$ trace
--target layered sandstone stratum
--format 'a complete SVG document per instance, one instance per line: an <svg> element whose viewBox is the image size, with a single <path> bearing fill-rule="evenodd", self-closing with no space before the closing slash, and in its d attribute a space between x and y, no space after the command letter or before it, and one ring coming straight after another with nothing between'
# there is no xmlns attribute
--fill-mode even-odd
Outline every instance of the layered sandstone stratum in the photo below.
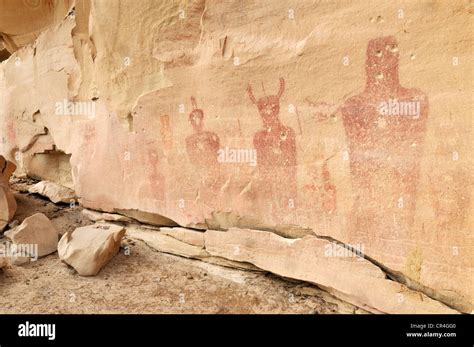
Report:
<svg viewBox="0 0 474 347"><path fill-rule="evenodd" d="M126 234L142 240L161 251L228 266L265 270L282 276L310 282L351 303L372 312L403 313L472 312L474 299L472 185L472 6L469 1L254 1L70 0L0 0L0 154L17 167L14 174L52 182L73 190L81 207L102 212L111 223L131 220L162 227L154 230L128 225ZM11 220L12 202L8 202L7 178L0 182L0 220ZM88 214L99 220L101 215L89 210Z"/></svg>

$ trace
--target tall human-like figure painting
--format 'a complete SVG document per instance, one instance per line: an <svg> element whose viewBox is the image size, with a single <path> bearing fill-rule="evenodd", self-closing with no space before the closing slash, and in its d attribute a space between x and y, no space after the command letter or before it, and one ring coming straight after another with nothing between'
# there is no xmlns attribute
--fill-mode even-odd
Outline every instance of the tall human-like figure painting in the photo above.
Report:
<svg viewBox="0 0 474 347"><path fill-rule="evenodd" d="M213 192L216 192L219 177L218 158L218 152L220 145L220 140L217 134L213 132L204 130L204 114L203 110L197 107L197 103L195 98L191 96L191 102L193 108L189 115L189 120L193 129L193 133L186 138L186 150L191 163L195 166L200 177L201 181L199 185L201 200L211 204L215 199Z"/></svg>
<svg viewBox="0 0 474 347"><path fill-rule="evenodd" d="M422 152L428 113L428 101L426 95L419 90L406 88L400 85L399 76L399 49L397 41L393 36L374 39L368 42L366 68L367 78L365 89L362 93L347 100L341 110L350 152L350 169L354 198L354 203L351 215L351 230L354 237L383 239L393 237L401 232L407 233L413 222Z"/></svg>

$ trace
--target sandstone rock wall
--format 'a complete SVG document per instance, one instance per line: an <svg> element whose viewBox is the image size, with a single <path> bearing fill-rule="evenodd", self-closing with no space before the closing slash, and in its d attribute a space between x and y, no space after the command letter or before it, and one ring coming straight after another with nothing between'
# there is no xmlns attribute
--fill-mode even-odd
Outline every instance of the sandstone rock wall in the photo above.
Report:
<svg viewBox="0 0 474 347"><path fill-rule="evenodd" d="M74 0L28 0L20 1L2 0L0 3L1 8L0 17L0 40L8 51L13 52L20 48L33 42L41 32L61 22L72 8L74 4Z"/></svg>
<svg viewBox="0 0 474 347"><path fill-rule="evenodd" d="M292 226L362 248L363 253L410 280L438 292L446 303L457 303L466 311L472 310L474 291L473 281L472 188L472 38L472 9L469 1L374 2L358 1L116 1L112 7L108 1L76 1L73 15L62 5L62 16L54 15L45 24L24 28L29 33L45 28L35 41L5 40L17 34L0 18L0 31L12 55L0 66L0 153L17 164L17 174L28 174L73 188L85 207L168 223L204 229L226 229L232 227L271 230ZM34 15L44 20L41 9Z"/></svg>

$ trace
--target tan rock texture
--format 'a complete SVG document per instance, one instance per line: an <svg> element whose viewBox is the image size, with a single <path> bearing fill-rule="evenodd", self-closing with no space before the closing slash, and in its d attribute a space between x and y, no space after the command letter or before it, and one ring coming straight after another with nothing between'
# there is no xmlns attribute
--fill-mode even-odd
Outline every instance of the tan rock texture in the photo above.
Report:
<svg viewBox="0 0 474 347"><path fill-rule="evenodd" d="M28 189L29 193L36 193L45 197L51 200L52 202L57 203L61 202L64 203L74 203L76 199L76 196L74 191L68 188L54 182L42 181L35 184Z"/></svg>
<svg viewBox="0 0 474 347"><path fill-rule="evenodd" d="M9 180L12 174L16 170L16 165L12 162L7 160L2 156L0 154L0 232L4 229L13 218L17 208L16 200L9 186Z"/></svg>
<svg viewBox="0 0 474 347"><path fill-rule="evenodd" d="M198 246L181 241L173 237L160 232L158 232L151 230L145 230L139 227L127 227L127 234L129 237L143 241L153 248L159 251L179 255L188 258L201 258L207 255L203 247Z"/></svg>
<svg viewBox="0 0 474 347"><path fill-rule="evenodd" d="M56 252L58 244L58 239L59 235L58 231L51 221L49 220L47 216L42 213L37 213L27 218L18 226L5 232L5 236L11 240L14 244L21 245L34 245L34 248L30 248L33 252L37 252L37 254L28 254L26 255L35 258L44 256Z"/></svg>
<svg viewBox="0 0 474 347"><path fill-rule="evenodd" d="M130 225L126 227L126 236L134 240L142 241L150 247L160 252L178 255L182 257L201 260L207 263L238 269L256 271L266 271L246 262L234 261L226 257L214 256L205 250L204 232L180 228L160 228L159 230L146 228L136 225Z"/></svg>
<svg viewBox="0 0 474 347"><path fill-rule="evenodd" d="M1 255L0 258L0 269L1 269L7 265L8 263L6 257L3 255Z"/></svg>
<svg viewBox="0 0 474 347"><path fill-rule="evenodd" d="M22 266L30 263L31 262L31 258L27 256L23 256L15 254L9 258L10 264L17 266Z"/></svg>
<svg viewBox="0 0 474 347"><path fill-rule="evenodd" d="M133 222L133 219L124 216L119 214L105 213L103 213L96 211L85 209L84 209L80 212L89 219L95 222L103 221L107 221L120 222L129 223Z"/></svg>
<svg viewBox="0 0 474 347"><path fill-rule="evenodd" d="M452 314L456 311L415 291L410 290L399 283L386 279L385 274L377 267L368 261L326 240L322 240L312 236L308 236L302 239L287 239L270 232L232 228L225 232L208 230L205 235L206 250L211 254L236 261L247 262L255 265L260 268L277 274L286 277L294 278L318 284L332 293L354 304L367 309L384 313L423 313L427 314L439 313Z"/></svg>
<svg viewBox="0 0 474 347"><path fill-rule="evenodd" d="M6 47L11 53L22 47L33 42L37 38L41 31L45 30L61 22L72 8L74 1L70 0L28 0L20 1L2 0L0 3L1 8L0 15L0 36Z"/></svg>
<svg viewBox="0 0 474 347"><path fill-rule="evenodd" d="M472 186L472 64L471 5L468 0L420 2L338 1L191 1L117 0L115 7L102 0L77 1L75 15L56 21L50 21L35 41L14 52L0 67L0 153L18 166L18 173L56 182L74 189L85 207L106 212L116 212L162 225L175 225L206 229L250 228L289 233L298 238L313 233L363 248L365 254L409 279L441 294L446 302L462 302L463 311L472 311L474 298ZM14 31L0 28L0 32L14 38ZM17 47L24 41L12 39ZM23 32L35 32L35 26Z"/></svg>
<svg viewBox="0 0 474 347"><path fill-rule="evenodd" d="M62 236L58 245L58 254L61 260L74 268L80 276L92 276L97 275L102 268L117 254L120 248L121 240L125 233L125 228L111 224L97 223L93 225L78 228L71 233L67 233Z"/></svg>

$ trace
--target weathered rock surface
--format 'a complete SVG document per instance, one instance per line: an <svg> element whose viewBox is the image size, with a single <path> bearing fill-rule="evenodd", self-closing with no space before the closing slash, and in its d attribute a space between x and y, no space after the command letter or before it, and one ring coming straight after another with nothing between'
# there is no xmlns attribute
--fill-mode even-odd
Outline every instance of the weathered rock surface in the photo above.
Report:
<svg viewBox="0 0 474 347"><path fill-rule="evenodd" d="M148 230L138 227L127 227L127 234L130 238L141 240L148 244L151 247L159 251L178 255L189 258L202 258L208 255L203 246L197 246L183 242L173 237L158 231Z"/></svg>
<svg viewBox="0 0 474 347"><path fill-rule="evenodd" d="M1 257L0 255L0 269L1 269L7 265L8 263L6 258L2 255Z"/></svg>
<svg viewBox="0 0 474 347"><path fill-rule="evenodd" d="M149 212L145 211L141 211L136 209L114 209L114 211L134 219L143 223L158 226L177 226L177 224L173 221L168 218L156 213Z"/></svg>
<svg viewBox="0 0 474 347"><path fill-rule="evenodd" d="M1 38L0 39L0 62L5 60L10 56L10 52L6 49L3 42Z"/></svg>
<svg viewBox="0 0 474 347"><path fill-rule="evenodd" d="M24 1L2 1L0 15L0 35L9 51L13 52L27 44L33 43L41 31L53 26L63 20L71 9L74 2L73 0L49 1L26 0Z"/></svg>
<svg viewBox="0 0 474 347"><path fill-rule="evenodd" d="M400 284L387 279L384 273L376 266L353 253L327 241L309 236L302 239L286 239L269 232L232 228L225 232L208 230L205 234L206 251L213 255L223 257L231 260L251 263L260 268L282 276L311 282L321 286L337 296L341 296L346 300L361 307L386 313L455 313L458 312L418 292L412 291Z"/></svg>
<svg viewBox="0 0 474 347"><path fill-rule="evenodd" d="M197 246L203 248L205 247L205 236L204 238L205 233L200 231L192 230L185 228L169 228L163 227L159 229L161 233L169 236L191 245Z"/></svg>
<svg viewBox="0 0 474 347"><path fill-rule="evenodd" d="M52 253L57 250L58 240L59 233L51 221L42 213L37 213L27 218L18 226L5 232L5 236L11 240L15 244L25 246L23 249L29 253L28 256L35 258L44 256ZM26 246L33 246L33 248L27 247Z"/></svg>
<svg viewBox="0 0 474 347"><path fill-rule="evenodd" d="M467 34L471 19L469 1L427 3L395 1L369 6L357 2L303 1L288 5L287 1L214 2L199 0L186 2L124 1L113 7L101 0L80 1L75 18L69 17L41 33L33 44L15 52L0 66L0 128L6 139L0 143L0 153L17 164L18 171L74 187L85 207L110 212L129 211L132 218L160 225L176 224L202 228L229 229L246 217L247 228L268 230L285 225L301 226L285 230L300 236L310 230L348 244L363 246L365 253L386 266L446 296L447 301L467 301L472 311L474 299L474 270L472 197L471 123L472 65L472 35ZM64 112L64 102L74 101L79 112ZM13 36L12 31L0 28L0 32ZM400 108L397 99L410 105Z"/></svg>
<svg viewBox="0 0 474 347"><path fill-rule="evenodd" d="M54 203L60 203L58 202L67 203L75 202L76 198L75 192L73 190L56 183L47 181L42 181L37 183L29 188L29 193L34 193L39 194L46 197Z"/></svg>
<svg viewBox="0 0 474 347"><path fill-rule="evenodd" d="M122 215L110 213L104 213L87 209L82 209L81 213L91 220L96 222L103 221L119 222L130 223L134 220L130 218Z"/></svg>
<svg viewBox="0 0 474 347"><path fill-rule="evenodd" d="M12 229L20 225L20 222L17 220L12 220L8 225L9 228Z"/></svg>
<svg viewBox="0 0 474 347"><path fill-rule="evenodd" d="M8 160L7 160L2 156L0 156L0 179L4 181L4 182L8 182L11 176L16 169L16 165L12 162Z"/></svg>
<svg viewBox="0 0 474 347"><path fill-rule="evenodd" d="M12 162L5 159L4 157L0 155L0 232L4 229L12 219L16 211L17 205L14 196L9 187L9 180L12 174L16 170L16 165Z"/></svg>
<svg viewBox="0 0 474 347"><path fill-rule="evenodd" d="M134 225L126 226L126 234L129 238L145 242L150 247L161 252L181 256L187 258L198 259L208 263L228 267L239 269L255 271L263 271L251 264L241 262L237 262L227 258L213 256L206 251L204 243L203 232L191 230L183 228L160 228L160 231L148 229Z"/></svg>
<svg viewBox="0 0 474 347"><path fill-rule="evenodd" d="M116 225L101 223L97 223L93 225L78 228L71 233L67 233L63 235L58 245L58 254L61 260L74 268L80 276L92 276L97 275L100 271L118 252L120 248L121 239L125 234L125 228Z"/></svg>

